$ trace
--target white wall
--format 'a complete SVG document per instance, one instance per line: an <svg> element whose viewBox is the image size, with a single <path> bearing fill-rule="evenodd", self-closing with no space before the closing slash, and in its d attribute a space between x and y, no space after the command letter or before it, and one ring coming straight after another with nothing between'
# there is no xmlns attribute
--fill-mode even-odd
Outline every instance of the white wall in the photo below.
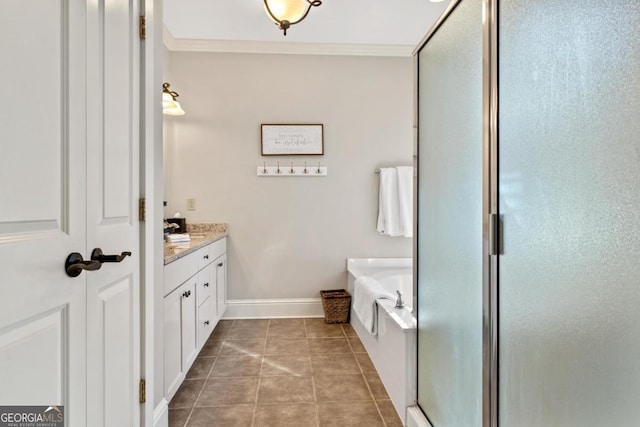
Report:
<svg viewBox="0 0 640 427"><path fill-rule="evenodd" d="M179 211L191 222L227 222L231 225L228 246L229 299L277 299L318 297L318 290L346 287L346 257L412 257L412 239L381 236L376 231L378 178L373 169L387 165L410 165L412 161L412 62L409 58L192 53L170 52L171 84L187 114L181 117L168 117L167 138L170 143L167 158L167 215ZM260 153L260 123L324 123L325 156L263 158ZM255 167L265 161L273 166L278 159L285 166L292 160L297 164L319 162L329 167L326 178L257 178ZM196 198L196 211L186 211L186 198Z"/></svg>

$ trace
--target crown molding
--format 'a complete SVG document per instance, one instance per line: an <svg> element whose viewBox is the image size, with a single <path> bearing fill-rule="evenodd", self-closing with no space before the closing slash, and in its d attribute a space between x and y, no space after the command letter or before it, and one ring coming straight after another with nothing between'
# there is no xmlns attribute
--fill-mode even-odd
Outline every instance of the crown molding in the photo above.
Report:
<svg viewBox="0 0 640 427"><path fill-rule="evenodd" d="M224 40L176 39L163 25L163 40L165 45L170 51L191 52L224 53L276 54L311 55L363 56L396 57L411 57L415 46L407 45L346 44L322 43L276 42L252 41Z"/></svg>

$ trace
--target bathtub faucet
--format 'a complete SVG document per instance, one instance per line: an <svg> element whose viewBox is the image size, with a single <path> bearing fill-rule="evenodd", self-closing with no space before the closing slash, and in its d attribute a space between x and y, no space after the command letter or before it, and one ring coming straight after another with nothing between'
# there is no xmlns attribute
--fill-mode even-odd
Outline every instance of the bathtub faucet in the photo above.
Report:
<svg viewBox="0 0 640 427"><path fill-rule="evenodd" d="M397 295L397 299L396 301L395 308L402 308L406 305L405 304L402 298L402 292L399 290L396 291Z"/></svg>

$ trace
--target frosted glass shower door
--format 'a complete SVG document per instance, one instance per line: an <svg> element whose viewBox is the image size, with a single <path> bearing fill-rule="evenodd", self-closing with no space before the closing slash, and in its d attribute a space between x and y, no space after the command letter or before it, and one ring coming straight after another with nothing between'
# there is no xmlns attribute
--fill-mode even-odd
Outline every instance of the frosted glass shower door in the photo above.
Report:
<svg viewBox="0 0 640 427"><path fill-rule="evenodd" d="M578 2L563 0L500 0L499 9L499 207L503 222L503 252L499 258L499 425L525 427L549 426L566 427L610 426L621 427L640 426L640 71L640 0L585 0Z"/></svg>
<svg viewBox="0 0 640 427"><path fill-rule="evenodd" d="M417 238L418 324L418 403L434 427L479 427L482 423L482 186L483 181L482 98L482 0L462 0L418 52L418 234Z"/></svg>

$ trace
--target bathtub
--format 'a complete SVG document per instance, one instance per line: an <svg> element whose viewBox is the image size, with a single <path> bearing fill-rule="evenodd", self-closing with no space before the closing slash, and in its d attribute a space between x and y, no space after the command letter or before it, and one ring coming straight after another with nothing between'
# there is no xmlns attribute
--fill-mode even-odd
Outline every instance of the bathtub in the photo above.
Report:
<svg viewBox="0 0 640 427"><path fill-rule="evenodd" d="M397 289L402 292L406 306L401 309L395 309L395 301L381 300L377 302L378 318L377 335L370 334L351 309L350 322L362 342L375 366L397 412L404 424L406 425L407 408L415 404L416 396L416 374L417 337L416 318L411 314L413 301L412 258L369 258L363 259L349 258L347 262L349 292L353 294L355 280L362 275L366 275L377 280L381 285L395 295Z"/></svg>

